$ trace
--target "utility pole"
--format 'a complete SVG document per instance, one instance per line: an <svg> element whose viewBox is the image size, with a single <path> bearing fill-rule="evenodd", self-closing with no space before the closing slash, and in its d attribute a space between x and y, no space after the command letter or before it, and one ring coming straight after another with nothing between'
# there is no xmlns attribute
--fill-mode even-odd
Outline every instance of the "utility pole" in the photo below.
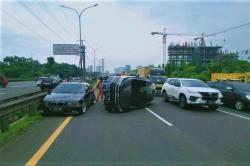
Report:
<svg viewBox="0 0 250 166"><path fill-rule="evenodd" d="M102 58L101 61L101 73L104 73L104 58Z"/></svg>
<svg viewBox="0 0 250 166"><path fill-rule="evenodd" d="M94 48L90 47L93 51L94 55L94 72L93 70L95 76L95 74L96 68L95 70L96 64L95 66L96 58L96 51L101 48L103 47Z"/></svg>
<svg viewBox="0 0 250 166"><path fill-rule="evenodd" d="M86 59L85 50L85 45L84 47L81 35L81 17L83 12L90 8L98 6L98 4L94 4L94 5L84 8L80 13L75 9L70 7L68 7L64 5L59 5L62 7L73 10L77 15L78 16L79 28L80 43L79 47L80 61L81 70L82 75L81 80L82 82L85 81L86 76L86 72L85 57Z"/></svg>

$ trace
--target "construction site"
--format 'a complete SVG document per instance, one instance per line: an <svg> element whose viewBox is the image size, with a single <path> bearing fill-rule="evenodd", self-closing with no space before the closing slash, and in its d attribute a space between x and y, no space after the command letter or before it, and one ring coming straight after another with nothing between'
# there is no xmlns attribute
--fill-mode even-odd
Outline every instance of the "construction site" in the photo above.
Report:
<svg viewBox="0 0 250 166"><path fill-rule="evenodd" d="M212 33L208 33L202 32L201 34L179 33L167 33L167 28L164 28L162 32L151 32L151 35L157 35L162 36L163 52L162 60L163 60L162 64L163 68L166 64L176 65L177 66L184 63L185 64L192 63L196 65L208 64L212 60L218 61L224 54L223 54L222 50L222 46L218 46L218 45L213 46L212 41L209 46L207 45L206 44L205 39L209 37L215 37L219 35L224 34L237 29L250 25L250 23L246 23L223 30ZM176 43L171 42L168 47L168 51L167 49L166 40L167 40L167 36L189 36L193 38L193 42ZM166 57L167 55L167 50L168 52L168 61ZM226 41L224 38L224 42Z"/></svg>
<svg viewBox="0 0 250 166"><path fill-rule="evenodd" d="M222 55L222 49L221 51L222 46L209 46L197 45L196 43L192 42L188 43L186 42L182 44L178 43L173 43L172 41L168 47L168 54L169 60L168 58L168 63L172 65L177 65L192 63L198 65L204 64L208 64L211 60L217 60L220 58L218 57Z"/></svg>

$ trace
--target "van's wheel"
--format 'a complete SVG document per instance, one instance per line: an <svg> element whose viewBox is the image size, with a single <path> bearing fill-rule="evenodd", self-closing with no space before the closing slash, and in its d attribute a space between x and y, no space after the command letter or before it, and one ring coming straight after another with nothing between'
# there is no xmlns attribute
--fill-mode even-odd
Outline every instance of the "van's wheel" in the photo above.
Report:
<svg viewBox="0 0 250 166"><path fill-rule="evenodd" d="M81 108L78 113L81 114L85 113L87 108L86 104L84 103L83 103Z"/></svg>
<svg viewBox="0 0 250 166"><path fill-rule="evenodd" d="M235 107L237 111L243 111L244 109L244 103L243 102L239 100L240 101L238 101L235 103Z"/></svg>
<svg viewBox="0 0 250 166"><path fill-rule="evenodd" d="M179 106L184 109L187 108L187 100L185 96L186 95L180 95L179 100Z"/></svg>
<svg viewBox="0 0 250 166"><path fill-rule="evenodd" d="M170 101L169 100L167 96L167 92L165 91L163 91L162 96L163 100L166 102Z"/></svg>

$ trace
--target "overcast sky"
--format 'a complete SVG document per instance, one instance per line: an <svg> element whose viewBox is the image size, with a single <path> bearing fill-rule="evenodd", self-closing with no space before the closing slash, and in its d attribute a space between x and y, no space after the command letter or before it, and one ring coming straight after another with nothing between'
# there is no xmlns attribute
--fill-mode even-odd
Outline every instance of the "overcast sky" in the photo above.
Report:
<svg viewBox="0 0 250 166"><path fill-rule="evenodd" d="M219 31L250 22L250 1L207 1L203 2L195 1L116 1L75 1L51 0L47 1L43 0L15 0L9 1L5 0L1 0L1 17L0 28L1 40L0 47L1 53L0 61L6 56L16 55L18 56L31 57L38 60L42 63L46 62L46 57L53 56L52 44L60 43L77 44L79 41L79 36L78 21L75 13L68 9L62 8L60 4L75 8L79 11L98 2L99 6L85 11L82 20L82 32L84 43L88 46L86 62L87 61L86 65L94 65L93 52L90 47L101 47L96 53L97 63L99 58L105 58L105 70L113 71L115 67L131 64L133 68L140 65L144 65L153 64L157 65L162 63L162 40L161 36L153 36L149 33L153 31L162 31L165 26L168 33L185 33L200 34L203 32L207 34ZM220 45L230 51L250 49L250 26L246 26L239 29L225 33L212 37L206 39L206 44ZM61 62L73 64L78 64L79 57L75 56L59 56L55 56L56 62ZM167 43L174 42L194 42L193 37L181 36L167 36Z"/></svg>

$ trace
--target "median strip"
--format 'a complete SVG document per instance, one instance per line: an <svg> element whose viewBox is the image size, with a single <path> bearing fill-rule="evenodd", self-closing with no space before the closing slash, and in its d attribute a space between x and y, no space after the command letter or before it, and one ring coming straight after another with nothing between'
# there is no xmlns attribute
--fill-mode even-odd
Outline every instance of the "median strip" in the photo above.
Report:
<svg viewBox="0 0 250 166"><path fill-rule="evenodd" d="M171 127L174 125L170 123L161 117L157 114L153 112L153 111L148 108L145 108L148 112L152 114L166 124Z"/></svg>
<svg viewBox="0 0 250 166"><path fill-rule="evenodd" d="M250 120L250 118L236 114L225 111L217 109L217 111L227 114L235 116L241 118L248 120Z"/></svg>
<svg viewBox="0 0 250 166"><path fill-rule="evenodd" d="M56 139L67 125L71 120L72 118L72 116L66 118L65 119L60 125L54 132L47 140L39 149L25 165L26 166L35 166L39 161L42 157L47 151Z"/></svg>

